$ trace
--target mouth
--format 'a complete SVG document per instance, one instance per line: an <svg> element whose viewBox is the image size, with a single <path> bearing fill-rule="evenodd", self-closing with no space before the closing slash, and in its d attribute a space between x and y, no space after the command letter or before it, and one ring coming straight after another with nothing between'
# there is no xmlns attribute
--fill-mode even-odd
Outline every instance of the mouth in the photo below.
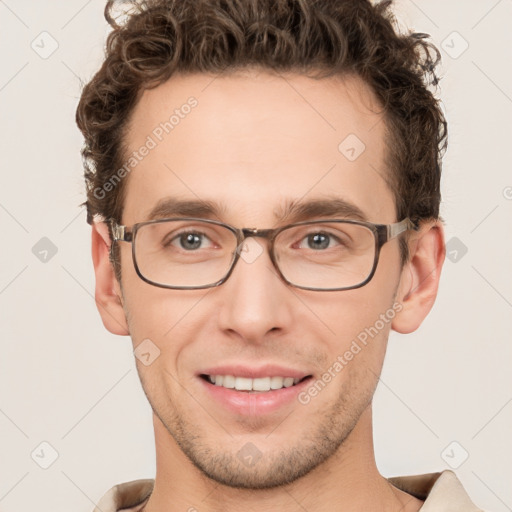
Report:
<svg viewBox="0 0 512 512"><path fill-rule="evenodd" d="M313 381L313 374L303 370L285 365L266 363L261 363L250 365L242 363L234 363L202 368L196 375L203 391L213 406L238 417L262 417L275 418L276 414L289 414L290 408L295 407L300 403L297 398Z"/></svg>
<svg viewBox="0 0 512 512"><path fill-rule="evenodd" d="M298 385L312 377L312 375L308 375L301 377L267 376L263 377L253 378L242 376L237 376L228 374L224 375L218 375L200 374L201 378L212 385L232 390L251 394L258 393L270 393L274 391L278 391L284 388L290 388Z"/></svg>

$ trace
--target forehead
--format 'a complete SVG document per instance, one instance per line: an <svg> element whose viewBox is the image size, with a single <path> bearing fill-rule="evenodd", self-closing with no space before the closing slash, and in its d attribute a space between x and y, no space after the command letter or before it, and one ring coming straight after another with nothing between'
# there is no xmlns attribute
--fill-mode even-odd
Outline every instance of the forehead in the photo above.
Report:
<svg viewBox="0 0 512 512"><path fill-rule="evenodd" d="M128 149L124 159L133 163L127 176L123 222L130 223L146 220L156 204L169 197L221 203L225 221L271 225L277 209L286 202L338 197L357 206L371 221L391 223L394 219L394 195L385 181L389 171L385 165L385 125L380 106L367 86L356 77L314 79L295 74L272 74L266 71L249 70L225 75L190 74L176 76L155 88L144 91L132 113L125 141Z"/></svg>

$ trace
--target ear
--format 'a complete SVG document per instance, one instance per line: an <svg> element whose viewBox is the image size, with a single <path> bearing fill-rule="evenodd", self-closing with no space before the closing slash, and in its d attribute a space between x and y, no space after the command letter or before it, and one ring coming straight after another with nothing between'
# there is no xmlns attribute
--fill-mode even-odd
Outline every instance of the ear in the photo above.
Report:
<svg viewBox="0 0 512 512"><path fill-rule="evenodd" d="M95 222L92 227L92 256L96 280L95 293L95 299L97 307L102 319L103 323L107 330L114 334L123 335L128 335L129 331L122 303L122 296L120 286L115 276L114 270L109 258L110 243L110 238L107 224L103 222Z"/></svg>
<svg viewBox="0 0 512 512"><path fill-rule="evenodd" d="M444 230L440 220L422 223L419 231L412 235L409 241L410 257L402 271L396 299L403 307L396 315L391 324L392 329L400 333L406 334L415 331L420 325L430 311L436 299L441 271L445 256Z"/></svg>

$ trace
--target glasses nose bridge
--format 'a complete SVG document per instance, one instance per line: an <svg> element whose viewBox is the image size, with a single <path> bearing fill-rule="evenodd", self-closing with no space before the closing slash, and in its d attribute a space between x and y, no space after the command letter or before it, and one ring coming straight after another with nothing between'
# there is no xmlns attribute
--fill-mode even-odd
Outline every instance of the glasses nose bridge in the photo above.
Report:
<svg viewBox="0 0 512 512"><path fill-rule="evenodd" d="M274 249L274 240L277 233L279 229L275 229L269 228L270 229L247 228L242 228L237 230L238 242L238 247L242 247L243 243L247 238L256 237L266 239L269 243L267 249L269 255L273 265L277 267L277 262L275 261L273 253Z"/></svg>
<svg viewBox="0 0 512 512"><path fill-rule="evenodd" d="M272 256L275 234L279 230L275 229L242 228L238 230L238 246L241 246L247 238L254 237L266 239L269 242L268 249L271 260L273 261L273 254Z"/></svg>
<svg viewBox="0 0 512 512"><path fill-rule="evenodd" d="M232 261L232 266L226 277L226 280L231 274L242 255L243 250L242 248L244 243L247 238L255 237L267 239L269 243L267 250L272 264L280 276L281 274L273 254L274 248L274 239L277 233L278 229L239 228L235 231L238 239L237 246L237 253L236 258Z"/></svg>
<svg viewBox="0 0 512 512"><path fill-rule="evenodd" d="M275 231L274 229L269 229L247 228L243 228L240 230L241 236L241 241L243 241L249 237L257 237L264 238L271 241L274 235Z"/></svg>

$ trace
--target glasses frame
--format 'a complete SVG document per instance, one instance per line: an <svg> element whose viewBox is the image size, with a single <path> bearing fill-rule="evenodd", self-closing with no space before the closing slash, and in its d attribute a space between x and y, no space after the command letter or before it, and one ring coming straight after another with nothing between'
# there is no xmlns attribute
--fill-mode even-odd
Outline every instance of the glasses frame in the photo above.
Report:
<svg viewBox="0 0 512 512"><path fill-rule="evenodd" d="M240 258L240 248L245 239L251 237L259 237L269 240L268 252L273 265L281 279L290 286L301 289L315 291L340 291L359 288L367 284L374 276L377 266L382 246L402 233L411 229L418 231L420 227L409 218L405 218L401 221L390 224L379 224L349 219L324 219L298 222L273 229L243 228L238 228L216 220L192 217L180 217L176 218L164 218L136 223L131 226L120 225L113 219L107 221L111 226L113 238L110 250L112 258L114 243L123 241L132 244L132 258L137 275L147 283L161 288L182 290L205 289L221 285L229 278ZM297 285L287 280L282 273L277 263L274 252L274 242L278 234L285 230L296 226L326 223L344 223L358 225L368 228L373 233L375 241L375 254L371 272L363 282L353 286L336 288L316 288ZM225 227L235 235L237 240L237 249L230 267L224 277L214 283L198 286L175 286L162 284L146 278L141 272L138 265L136 256L135 245L138 230L145 225L174 221L190 221L198 221Z"/></svg>

